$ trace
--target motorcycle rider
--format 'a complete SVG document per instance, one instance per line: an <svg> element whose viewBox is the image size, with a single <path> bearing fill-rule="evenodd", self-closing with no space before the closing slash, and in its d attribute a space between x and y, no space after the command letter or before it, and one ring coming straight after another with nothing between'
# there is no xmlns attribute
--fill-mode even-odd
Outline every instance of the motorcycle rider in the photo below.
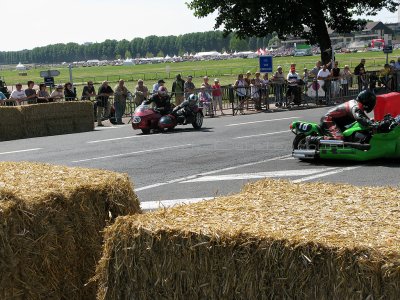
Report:
<svg viewBox="0 0 400 300"><path fill-rule="evenodd" d="M157 93L152 95L148 100L143 101L143 104L148 105L152 103L156 104L155 105L155 109L159 111L161 115L165 115L171 112L171 108L170 97L168 94L166 87L162 86L161 85L158 89Z"/></svg>
<svg viewBox="0 0 400 300"><path fill-rule="evenodd" d="M324 137L318 136L311 136L307 137L307 145L318 143L320 139L331 139L342 140L344 139L343 132L346 128L346 126L356 121L360 123L362 126L371 127L374 123L367 115L366 113L370 113L374 108L376 103L376 96L371 90L365 90L360 92L356 99L350 100L331 109L321 118L321 128L329 135Z"/></svg>
<svg viewBox="0 0 400 300"><path fill-rule="evenodd" d="M186 124L186 120L191 113L192 115L194 107L198 104L198 99L197 95L193 94L190 94L189 97L180 104L173 109L172 114L179 118L179 117L183 117L183 122L181 123Z"/></svg>

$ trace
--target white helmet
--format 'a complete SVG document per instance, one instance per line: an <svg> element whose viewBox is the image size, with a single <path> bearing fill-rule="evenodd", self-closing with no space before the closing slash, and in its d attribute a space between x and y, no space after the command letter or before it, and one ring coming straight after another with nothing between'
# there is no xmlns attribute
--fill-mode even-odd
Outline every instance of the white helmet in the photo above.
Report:
<svg viewBox="0 0 400 300"><path fill-rule="evenodd" d="M158 89L158 94L163 97L163 96L167 96L167 92L168 94L166 87L162 86L161 85Z"/></svg>
<svg viewBox="0 0 400 300"><path fill-rule="evenodd" d="M194 105L198 102L198 98L197 95L193 94L190 94L188 98L189 104L190 105Z"/></svg>

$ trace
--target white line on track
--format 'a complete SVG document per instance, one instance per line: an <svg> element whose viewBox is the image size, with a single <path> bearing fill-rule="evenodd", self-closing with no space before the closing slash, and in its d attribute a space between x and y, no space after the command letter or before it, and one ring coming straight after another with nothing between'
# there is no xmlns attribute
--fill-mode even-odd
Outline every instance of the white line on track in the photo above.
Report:
<svg viewBox="0 0 400 300"><path fill-rule="evenodd" d="M127 139L137 138L148 137L154 135L154 134L150 135L140 135L130 136L124 137L114 138L99 140L88 141L87 143L91 144L92 143L96 143L112 141Z"/></svg>
<svg viewBox="0 0 400 300"><path fill-rule="evenodd" d="M185 147L192 146L192 144L186 144L184 145L173 146L167 147L157 148L153 149L143 150L127 153L123 153L119 154L97 157L85 159L80 160L72 161L72 163L84 162L88 161L105 159L110 158L118 157L136 154L146 153L164 150L177 148L181 148Z"/></svg>
<svg viewBox="0 0 400 300"><path fill-rule="evenodd" d="M171 180L164 182L154 184L137 188L136 187L135 191L140 191L159 187L165 185L176 183L183 181L194 179L199 177L213 174L225 171L228 171L236 169L243 167L246 167L264 163L290 157L292 155L283 155L285 156L281 156L255 162L243 164L225 168L211 171L197 174L184 177Z"/></svg>
<svg viewBox="0 0 400 300"><path fill-rule="evenodd" d="M165 208L177 205L195 203L203 201L210 200L214 199L214 197L205 197L201 198L197 198L179 199L170 200L152 201L141 202L140 205L142 210L145 211L154 210L160 208Z"/></svg>
<svg viewBox="0 0 400 300"><path fill-rule="evenodd" d="M309 176L294 180L291 182L297 183L312 180L327 176L333 175L346 171L350 171L362 167L360 166L352 166L354 167L349 167L341 168L326 172L314 175Z"/></svg>
<svg viewBox="0 0 400 300"><path fill-rule="evenodd" d="M237 137L231 138L234 139L241 139L254 137L265 136L278 134L290 132L290 130L287 130L283 131L273 132L260 134L244 136Z"/></svg>
<svg viewBox="0 0 400 300"><path fill-rule="evenodd" d="M257 121L245 122L241 123L237 123L225 125L225 126L229 127L231 126L235 126L251 124L257 123L270 122L278 121L282 120L297 119L301 118L301 116L297 116L295 117L291 117L276 119L272 119Z"/></svg>
<svg viewBox="0 0 400 300"><path fill-rule="evenodd" d="M200 177L193 179L181 182L182 183L205 182L225 181L230 180L245 180L266 178L277 177L305 176L323 172L330 171L337 168L324 168L322 169L305 169L289 170L279 171L261 172L253 173L231 174L217 175Z"/></svg>
<svg viewBox="0 0 400 300"><path fill-rule="evenodd" d="M17 150L13 151L5 152L0 153L0 155L9 154L19 153L26 152L37 151L42 149L44 148L31 148L33 149Z"/></svg>

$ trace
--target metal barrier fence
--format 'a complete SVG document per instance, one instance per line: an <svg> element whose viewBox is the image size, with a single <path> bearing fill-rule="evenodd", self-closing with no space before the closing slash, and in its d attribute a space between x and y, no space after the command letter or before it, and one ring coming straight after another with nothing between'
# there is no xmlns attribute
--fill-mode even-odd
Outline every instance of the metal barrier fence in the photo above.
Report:
<svg viewBox="0 0 400 300"><path fill-rule="evenodd" d="M314 107L338 104L350 99L354 99L361 91L369 88L374 90L378 94L393 91L400 91L400 72L384 75L377 72L369 72L368 74L361 76L352 75L347 77L343 77L323 80L315 80L311 79L305 82L300 81L297 85L291 84L286 81L280 82L270 81L267 85L236 88L232 85L225 86L221 86L222 102L222 110L230 110L233 116L239 113L244 113L245 110L256 110L265 109L269 110L274 107L280 109L290 109L298 107ZM125 117L130 117L134 112L136 105L133 99L129 98L126 102ZM37 100L31 100L18 102L14 100L3 100L2 103L7 106L33 104L37 103ZM210 105L215 113L217 109L217 104L214 100ZM109 103L110 107L114 107L114 97L109 97ZM91 102L96 106L96 99L92 96ZM198 94L201 89L195 89L193 93ZM55 101L65 101L63 98ZM170 102L174 102L173 96ZM208 91L211 95L213 91Z"/></svg>

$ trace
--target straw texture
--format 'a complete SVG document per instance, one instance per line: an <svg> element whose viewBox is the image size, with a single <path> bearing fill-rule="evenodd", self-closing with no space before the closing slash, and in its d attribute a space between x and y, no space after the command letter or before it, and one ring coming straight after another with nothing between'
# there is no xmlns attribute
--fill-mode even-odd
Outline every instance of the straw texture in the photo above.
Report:
<svg viewBox="0 0 400 300"><path fill-rule="evenodd" d="M22 163L0 162L0 299L95 299L97 287L94 283L84 286L94 274L96 264L101 254L102 230L118 216L140 212L139 203L127 175L107 171L66 167L35 163Z"/></svg>
<svg viewBox="0 0 400 300"><path fill-rule="evenodd" d="M86 101L76 101L72 102L64 102L37 104L11 107L0 107L0 140L6 140L63 134L82 132L86 131L90 131L94 129L93 103Z"/></svg>
<svg viewBox="0 0 400 300"><path fill-rule="evenodd" d="M98 299L398 299L400 292L400 263L399 256L400 234L400 197L398 188L356 187L348 185L317 183L305 183L295 184L288 181L264 180L246 185L239 194L195 204L160 210L147 214L117 218L116 222L106 230L103 256L97 268L96 278L99 282Z"/></svg>

